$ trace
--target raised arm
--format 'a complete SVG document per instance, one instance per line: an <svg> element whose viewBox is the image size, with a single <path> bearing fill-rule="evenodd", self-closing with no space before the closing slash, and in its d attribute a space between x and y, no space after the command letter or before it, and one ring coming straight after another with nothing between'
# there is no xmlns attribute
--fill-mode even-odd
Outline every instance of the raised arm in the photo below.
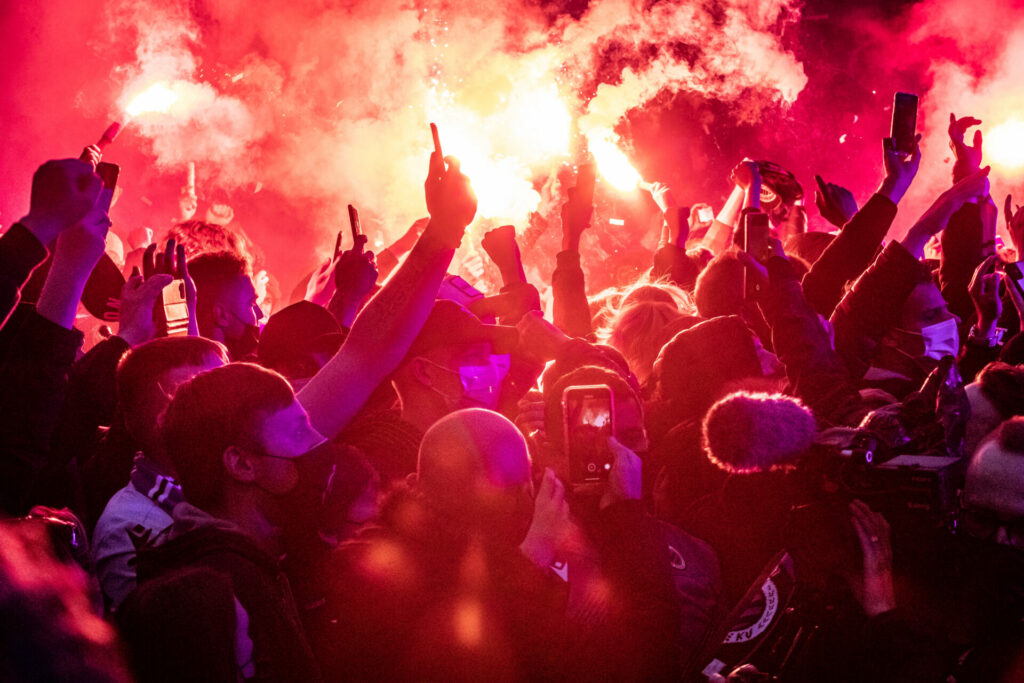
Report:
<svg viewBox="0 0 1024 683"><path fill-rule="evenodd" d="M90 164L76 159L50 160L38 168L33 177L29 214L13 225L0 239L0 327L5 323L18 302L21 288L29 278L34 269L46 259L48 248L61 233L79 221L95 204L101 185Z"/></svg>
<svg viewBox="0 0 1024 683"><path fill-rule="evenodd" d="M887 138L883 141L883 162L885 175L877 191L865 205L852 216L835 239L825 250L804 277L802 283L807 299L819 314L829 317L842 296L847 282L854 280L871 264L896 215L897 205L911 185L919 167L921 156L919 147L916 143L914 153L908 157L893 149L891 140ZM817 177L820 196L822 189L829 190L829 185Z"/></svg>
<svg viewBox="0 0 1024 683"><path fill-rule="evenodd" d="M460 171L457 160L451 157L444 159L436 150L431 157L425 192L431 221L405 261L358 315L345 342L339 351L298 394L298 399L307 410L313 425L329 439L340 432L360 409L373 391L401 362L431 311L438 289L467 226L471 223L476 211L476 199L468 180Z"/></svg>
<svg viewBox="0 0 1024 683"><path fill-rule="evenodd" d="M562 250L556 257L556 267L552 275L553 303L553 321L566 334L576 337L589 337L593 331L584 275L580 263L579 245L582 233L589 227L594 205L587 202L574 187L568 190L568 200L563 207L561 216L563 233Z"/></svg>

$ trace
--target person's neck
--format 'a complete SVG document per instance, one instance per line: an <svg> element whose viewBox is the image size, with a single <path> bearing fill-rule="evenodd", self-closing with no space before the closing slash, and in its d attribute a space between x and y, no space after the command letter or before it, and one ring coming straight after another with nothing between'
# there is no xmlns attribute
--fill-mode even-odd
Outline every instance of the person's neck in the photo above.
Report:
<svg viewBox="0 0 1024 683"><path fill-rule="evenodd" d="M248 495L244 493L238 495L228 494L221 505L209 512L213 515L231 522L237 525L245 535L261 549L272 556L277 557L281 552L277 529L265 516L257 503Z"/></svg>
<svg viewBox="0 0 1024 683"><path fill-rule="evenodd" d="M438 405L433 401L403 401L401 403L401 415L402 419L411 424L422 432L426 432L433 424L443 417L448 414L448 410L442 405Z"/></svg>
<svg viewBox="0 0 1024 683"><path fill-rule="evenodd" d="M225 334L224 329L220 327L214 327L209 331L208 338L226 345L227 343L227 338Z"/></svg>

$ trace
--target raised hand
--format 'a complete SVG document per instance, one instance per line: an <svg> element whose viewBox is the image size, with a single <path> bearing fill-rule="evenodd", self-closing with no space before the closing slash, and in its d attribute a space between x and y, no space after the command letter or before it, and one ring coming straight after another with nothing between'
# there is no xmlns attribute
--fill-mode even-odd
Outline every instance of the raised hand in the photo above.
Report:
<svg viewBox="0 0 1024 683"><path fill-rule="evenodd" d="M326 307L334 294L335 290L334 270L338 259L327 258L314 272L308 282L304 299L318 305Z"/></svg>
<svg viewBox="0 0 1024 683"><path fill-rule="evenodd" d="M186 254L184 245L177 244L173 238L168 240L163 251L158 252L156 243L149 245L143 255L142 263L143 267L142 276L147 282L156 275L169 275L172 279L179 279L183 281L185 288L186 303L188 308L189 316L188 336L199 336L196 309L197 296L194 282L189 275ZM162 336L166 333L164 313L162 307L155 304L155 311L154 316L157 326L156 336Z"/></svg>
<svg viewBox="0 0 1024 683"><path fill-rule="evenodd" d="M412 249L420 235L425 229L430 222L430 218L424 217L416 220L407 230L402 236L388 247L396 256L400 256Z"/></svg>
<svg viewBox="0 0 1024 683"><path fill-rule="evenodd" d="M744 159L731 170L730 178L735 185L742 188L747 189L755 182L760 183L760 175L757 163L749 159Z"/></svg>
<svg viewBox="0 0 1024 683"><path fill-rule="evenodd" d="M608 437L608 444L613 456L613 462L608 481L608 486L602 497L600 505L605 508L617 502L629 500L640 500L642 483L642 462L636 454L613 437Z"/></svg>
<svg viewBox="0 0 1024 683"><path fill-rule="evenodd" d="M895 149L891 138L883 138L883 165L885 176L877 192L898 204L909 188L917 174L921 159L920 141L922 136L918 133L915 137L913 152L908 156L900 151Z"/></svg>
<svg viewBox="0 0 1024 683"><path fill-rule="evenodd" d="M52 243L61 232L83 220L88 212L95 209L103 183L89 163L76 159L50 160L40 166L32 178L30 213L19 221L45 245ZM102 208L104 213L109 205L109 197Z"/></svg>
<svg viewBox="0 0 1024 683"><path fill-rule="evenodd" d="M988 175L991 167L985 167L965 177L941 194L908 231L901 243L917 259L923 255L925 246L930 239L945 228L949 220L964 204L981 200L989 194L989 186Z"/></svg>
<svg viewBox="0 0 1024 683"><path fill-rule="evenodd" d="M551 469L546 468L538 491L534 501L534 511L531 524L519 549L537 566L544 569L550 566L558 551L563 547L571 532L571 524L569 516L569 506L566 500L564 486Z"/></svg>
<svg viewBox="0 0 1024 683"><path fill-rule="evenodd" d="M1003 308L999 285L1000 281L1000 274L996 272L995 268L1000 258L994 254L987 257L975 270L968 288L969 293L975 308L978 320L977 327L983 331L989 331L994 328L1002 314Z"/></svg>
<svg viewBox="0 0 1024 683"><path fill-rule="evenodd" d="M592 201L588 202L576 187L567 189L567 200L561 209L562 229L563 233L562 246L562 251L578 251L581 237L583 233L590 225L594 207Z"/></svg>
<svg viewBox="0 0 1024 683"><path fill-rule="evenodd" d="M60 234L55 247L55 260L58 254L65 263L74 265L77 270L86 271L86 278L105 251L106 238L111 222L106 213L112 194L108 189L102 189L94 206L75 223Z"/></svg>
<svg viewBox="0 0 1024 683"><path fill-rule="evenodd" d="M136 267L131 276L125 283L121 292L117 335L131 346L136 346L157 336L159 328L154 320L154 309L164 290L174 279L169 273L155 273L145 280Z"/></svg>
<svg viewBox="0 0 1024 683"><path fill-rule="evenodd" d="M373 252L367 252L359 248L343 252L338 258L334 271L334 282L336 290L344 296L362 300L369 294L375 284L378 275Z"/></svg>
<svg viewBox="0 0 1024 683"><path fill-rule="evenodd" d="M519 336L519 351L530 359L545 363L556 358L564 345L572 340L555 325L545 319L540 311L532 311L525 314L519 321L517 325Z"/></svg>
<svg viewBox="0 0 1024 683"><path fill-rule="evenodd" d="M954 168L954 183L965 176L980 169L982 158L982 134L980 129L975 131L973 138L973 147L965 144L965 135L968 128L981 124L981 120L969 116L957 119L954 113L950 113L950 121L948 129L950 149L956 154L956 162Z"/></svg>
<svg viewBox="0 0 1024 683"><path fill-rule="evenodd" d="M105 251L105 238L111 223L106 213L113 194L107 189L100 189L92 207L76 223L60 231L53 254L53 262L36 305L36 311L42 317L66 329L72 329L75 321L75 313L90 274ZM72 160L76 165L85 163L77 160ZM85 176L85 183L91 183L91 179Z"/></svg>
<svg viewBox="0 0 1024 683"><path fill-rule="evenodd" d="M670 208L678 206L678 205L670 189L665 183L655 182L646 187L659 209L664 215Z"/></svg>
<svg viewBox="0 0 1024 683"><path fill-rule="evenodd" d="M432 235L451 248L457 248L460 244L466 228L474 219L477 207L477 198L471 187L469 179L461 173L458 160L451 156L442 158L441 153L436 150L431 154L428 173L424 186L426 202L431 221L425 231Z"/></svg>
<svg viewBox="0 0 1024 683"><path fill-rule="evenodd" d="M1021 206L1012 204L1012 196L1007 194L1004 205L1004 214L1006 222L1006 227L1017 255L1018 260L1024 258L1024 210ZM1014 211L1012 206L1016 206Z"/></svg>
<svg viewBox="0 0 1024 683"><path fill-rule="evenodd" d="M830 183L826 183L820 175L814 175L817 186L815 193L815 204L823 218L833 225L841 228L851 219L858 209L857 203L851 192L842 186Z"/></svg>
<svg viewBox="0 0 1024 683"><path fill-rule="evenodd" d="M522 282L526 281L519 248L516 239L515 227L511 225L505 225L487 232L482 239L482 247L500 271L505 286L514 282Z"/></svg>
<svg viewBox="0 0 1024 683"><path fill-rule="evenodd" d="M79 157L79 160L86 162L95 170L102 158L102 149L96 144L85 147Z"/></svg>

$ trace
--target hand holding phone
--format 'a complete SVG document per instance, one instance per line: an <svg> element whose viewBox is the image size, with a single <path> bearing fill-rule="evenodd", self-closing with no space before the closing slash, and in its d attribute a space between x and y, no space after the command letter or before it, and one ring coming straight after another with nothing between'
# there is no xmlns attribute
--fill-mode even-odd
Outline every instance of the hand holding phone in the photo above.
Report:
<svg viewBox="0 0 1024 683"><path fill-rule="evenodd" d="M351 232L353 239L353 249L358 253L362 252L367 239L362 232L358 211L353 205L348 204L348 213Z"/></svg>
<svg viewBox="0 0 1024 683"><path fill-rule="evenodd" d="M612 389L607 385L585 385L565 388L562 399L565 451L569 459L570 483L577 484L608 481L614 459L608 440L614 433L614 405Z"/></svg>
<svg viewBox="0 0 1024 683"><path fill-rule="evenodd" d="M916 133L916 123L918 104L918 96L910 93L897 92L894 96L891 127L891 137L894 149L908 156L914 152Z"/></svg>
<svg viewBox="0 0 1024 683"><path fill-rule="evenodd" d="M770 229L769 216L763 212L755 211L749 211L744 215L743 234L743 247L746 252L759 259L764 255L768 247L768 241L770 237Z"/></svg>

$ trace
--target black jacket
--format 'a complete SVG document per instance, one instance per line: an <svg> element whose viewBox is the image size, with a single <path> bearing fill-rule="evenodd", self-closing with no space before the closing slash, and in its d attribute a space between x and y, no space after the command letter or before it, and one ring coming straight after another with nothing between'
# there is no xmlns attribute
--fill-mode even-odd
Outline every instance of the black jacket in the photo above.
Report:
<svg viewBox="0 0 1024 683"><path fill-rule="evenodd" d="M287 579L281 570L277 560L260 549L247 537L229 523L209 516L190 505L183 503L175 507L175 522L168 541L159 545L140 549L138 556L138 577L140 584L152 578L183 569L200 567L213 570L228 578L235 596L248 613L250 636L253 642L256 680L277 681L320 681L319 670L305 637Z"/></svg>

